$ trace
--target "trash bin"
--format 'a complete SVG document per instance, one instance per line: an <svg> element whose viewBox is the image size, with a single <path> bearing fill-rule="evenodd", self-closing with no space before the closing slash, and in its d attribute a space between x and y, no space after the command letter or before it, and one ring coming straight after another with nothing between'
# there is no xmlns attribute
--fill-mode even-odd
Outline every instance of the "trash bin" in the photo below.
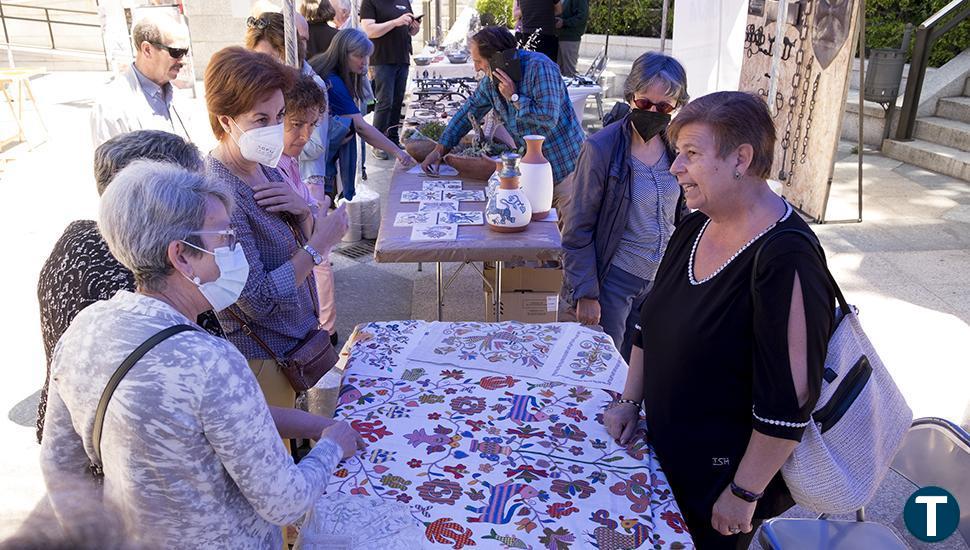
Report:
<svg viewBox="0 0 970 550"><path fill-rule="evenodd" d="M899 94L902 75L905 63L906 53L903 49L889 48L875 48L870 51L870 55L866 67L864 90L864 99L868 101L886 104L895 102Z"/></svg>

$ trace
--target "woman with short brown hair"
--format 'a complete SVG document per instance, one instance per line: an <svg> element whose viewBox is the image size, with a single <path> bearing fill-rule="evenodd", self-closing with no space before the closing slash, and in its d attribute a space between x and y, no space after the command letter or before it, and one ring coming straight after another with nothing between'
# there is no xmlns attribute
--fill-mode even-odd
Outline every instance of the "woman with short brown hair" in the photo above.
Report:
<svg viewBox="0 0 970 550"><path fill-rule="evenodd" d="M678 153L670 169L684 191L687 206L698 211L686 216L669 241L652 289L644 302L624 393L605 414L604 423L610 435L624 445L634 440L641 402L646 416L650 444L654 446L698 549L716 548L746 548L761 520L778 515L794 504L779 470L795 448L818 400L829 336L834 328L834 293L815 245L791 229L816 237L786 201L770 190L765 178L771 168L775 139L773 120L763 99L740 92L717 92L688 103L666 130Z"/></svg>
<svg viewBox="0 0 970 550"><path fill-rule="evenodd" d="M250 266L248 278L239 300L218 315L227 337L246 357L270 405L284 407L294 406L295 392L273 357L282 358L318 327L316 288L311 273L313 266L321 264L332 246L338 242L348 227L347 215L343 207L328 215L327 203L313 213L310 204L285 181L277 166L284 149L284 95L293 85L297 73L269 56L235 46L218 51L211 59L205 74L206 100L212 129L219 143L205 161L209 175L224 182L232 190L236 203L230 222ZM244 334L242 321L252 330L252 335Z"/></svg>

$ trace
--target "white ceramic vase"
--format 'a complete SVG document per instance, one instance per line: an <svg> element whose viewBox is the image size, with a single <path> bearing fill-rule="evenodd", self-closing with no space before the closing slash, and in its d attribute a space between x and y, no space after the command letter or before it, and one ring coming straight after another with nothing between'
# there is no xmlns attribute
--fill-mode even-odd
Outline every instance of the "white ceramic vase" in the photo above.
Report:
<svg viewBox="0 0 970 550"><path fill-rule="evenodd" d="M545 137L538 135L529 135L522 137L526 143L526 153L518 167L521 173L520 185L529 200L533 210L532 219L538 220L546 218L549 214L552 206L553 192L553 177L551 165L542 153L542 147Z"/></svg>

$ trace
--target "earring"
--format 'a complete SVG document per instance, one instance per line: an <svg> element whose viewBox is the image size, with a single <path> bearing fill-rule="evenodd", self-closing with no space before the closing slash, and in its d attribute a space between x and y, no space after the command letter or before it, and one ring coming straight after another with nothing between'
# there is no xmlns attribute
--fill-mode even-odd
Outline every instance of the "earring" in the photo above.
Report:
<svg viewBox="0 0 970 550"><path fill-rule="evenodd" d="M201 284L201 280L199 276L195 276L191 279L196 285L200 285Z"/></svg>
<svg viewBox="0 0 970 550"><path fill-rule="evenodd" d="M736 180L740 180L741 178L741 174L737 169L734 173L734 179Z"/></svg>

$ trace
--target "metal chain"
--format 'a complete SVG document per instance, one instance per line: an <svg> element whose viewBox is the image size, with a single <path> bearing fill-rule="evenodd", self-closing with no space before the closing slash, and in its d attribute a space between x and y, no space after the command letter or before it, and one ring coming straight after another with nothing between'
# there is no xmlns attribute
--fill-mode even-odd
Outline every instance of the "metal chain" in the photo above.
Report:
<svg viewBox="0 0 970 550"><path fill-rule="evenodd" d="M805 163L807 158L807 151L809 139L809 131L811 128L812 122L812 118L815 108L816 98L821 74L817 74L813 85L808 117L806 122L805 135L803 139L800 161L801 165Z"/></svg>

